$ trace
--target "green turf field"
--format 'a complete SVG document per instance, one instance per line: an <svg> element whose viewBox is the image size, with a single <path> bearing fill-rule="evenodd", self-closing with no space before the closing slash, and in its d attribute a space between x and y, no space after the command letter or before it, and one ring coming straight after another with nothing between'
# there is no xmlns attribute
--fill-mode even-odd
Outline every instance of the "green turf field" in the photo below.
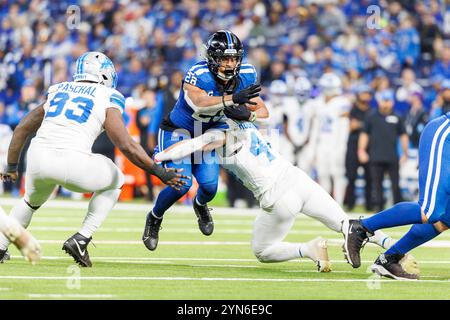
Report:
<svg viewBox="0 0 450 320"><path fill-rule="evenodd" d="M363 250L363 266L356 270L344 262L340 246L336 242L341 236L327 229L318 222L302 217L298 219L287 241L294 242L307 241L319 235L332 240L328 249L332 262L333 272L326 274L316 272L314 264L309 260L267 264L260 263L253 256L250 245L253 214L230 214L228 210L217 208L213 211L215 222L215 233L209 237L203 236L198 229L194 213L189 210L174 209L166 215L160 235L160 244L155 252L148 251L140 241L145 215L145 208L137 206L123 210L117 207L109 216L94 238L95 247L88 247L94 268L80 270L61 249L64 240L77 231L84 217L84 210L71 208L67 203L65 208L44 207L35 215L30 229L41 242L43 249L43 259L37 266L31 266L22 259L16 249L12 248L12 260L0 266L0 299L204 299L367 299L450 299L450 249L450 233L442 235L436 243L441 247L428 247L417 249L413 253L419 262L422 272L422 280L414 282L379 280L367 270L379 250L373 246L368 246ZM398 238L406 228L391 229L391 234ZM4 209L8 211L12 206L3 204Z"/></svg>

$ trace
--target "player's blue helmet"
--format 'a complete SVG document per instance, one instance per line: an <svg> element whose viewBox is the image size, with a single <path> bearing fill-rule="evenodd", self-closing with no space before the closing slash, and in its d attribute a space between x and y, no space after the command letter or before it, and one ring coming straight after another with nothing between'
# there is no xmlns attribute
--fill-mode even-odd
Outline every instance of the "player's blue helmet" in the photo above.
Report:
<svg viewBox="0 0 450 320"><path fill-rule="evenodd" d="M115 70L114 66L111 60L104 54L100 52L91 51L85 53L77 59L76 66L75 74L73 76L74 82L81 81L93 81L111 88L116 88L117 84L117 74Z"/></svg>
<svg viewBox="0 0 450 320"><path fill-rule="evenodd" d="M238 37L230 31L226 30L219 30L211 35L206 44L206 56L208 67L211 73L223 80L229 80L236 76L239 72L244 52L242 43ZM232 70L227 70L223 73L219 73L219 70L221 59L227 56L233 56L237 57L237 66Z"/></svg>

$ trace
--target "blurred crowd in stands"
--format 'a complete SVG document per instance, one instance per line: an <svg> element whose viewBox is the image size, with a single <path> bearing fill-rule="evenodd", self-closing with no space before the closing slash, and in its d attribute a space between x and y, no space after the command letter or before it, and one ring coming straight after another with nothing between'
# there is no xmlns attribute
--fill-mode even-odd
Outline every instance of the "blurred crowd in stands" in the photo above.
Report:
<svg viewBox="0 0 450 320"><path fill-rule="evenodd" d="M118 73L118 89L127 99L125 120L131 131L150 154L153 150L159 125L164 116L171 110L178 96L183 75L191 65L204 57L203 45L210 34L218 29L228 29L235 33L244 44L246 61L255 65L263 89L263 98L270 100L269 86L276 80L282 80L287 86L286 95L294 95L294 85L297 77L306 77L312 84L312 98L321 95L316 82L325 72L334 72L342 81L344 94L355 102L356 91L364 84L371 91L370 108L377 108L376 93L390 88L395 94L394 110L405 122L411 149L417 148L418 138L423 127L429 119L450 111L450 9L444 0L404 1L372 0L200 0L160 1L104 0L55 1L49 0L0 0L0 161L6 162L4 157L12 131L24 115L45 99L45 92L50 84L71 80L76 59L86 51L102 51L112 59ZM130 181L132 196L145 195L151 200L155 193L152 181L149 177ZM117 159L117 154L107 138L102 135L93 149ZM223 174L223 180L229 184L229 194L236 194L236 185ZM6 189L14 193L20 192L20 184L15 186L7 185ZM252 206L253 200L248 197L247 202ZM116 161L123 161L120 155Z"/></svg>

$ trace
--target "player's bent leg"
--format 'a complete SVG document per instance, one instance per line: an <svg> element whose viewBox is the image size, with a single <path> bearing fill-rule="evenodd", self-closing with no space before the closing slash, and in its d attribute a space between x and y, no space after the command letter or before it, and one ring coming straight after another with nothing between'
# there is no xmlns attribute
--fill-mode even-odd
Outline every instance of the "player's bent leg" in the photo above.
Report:
<svg viewBox="0 0 450 320"><path fill-rule="evenodd" d="M294 192L289 192L279 200L270 208L265 209L256 217L253 228L252 248L255 255L259 261L265 263L286 261L298 258L309 258L317 264L319 271L330 271L327 251L326 242L315 239L307 243L290 243L282 242L295 222L295 217L302 207L302 203Z"/></svg>

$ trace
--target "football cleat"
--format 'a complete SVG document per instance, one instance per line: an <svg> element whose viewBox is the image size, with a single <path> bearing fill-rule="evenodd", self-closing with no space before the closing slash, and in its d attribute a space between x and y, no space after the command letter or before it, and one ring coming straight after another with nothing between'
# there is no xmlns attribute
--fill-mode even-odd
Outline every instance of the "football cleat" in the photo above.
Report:
<svg viewBox="0 0 450 320"><path fill-rule="evenodd" d="M10 260L10 255L8 251L9 250L0 250L0 263L4 263L5 261Z"/></svg>
<svg viewBox="0 0 450 320"><path fill-rule="evenodd" d="M400 262L404 255L400 254L381 254L376 260L374 264L371 267L371 271L381 276L382 276L398 280L419 280L419 275L410 273L404 270Z"/></svg>
<svg viewBox="0 0 450 320"><path fill-rule="evenodd" d="M147 249L152 251L156 249L158 243L159 235L159 230L161 229L162 217L159 219L155 217L152 213L153 212L149 212L147 215L144 232L142 238L142 240Z"/></svg>
<svg viewBox="0 0 450 320"><path fill-rule="evenodd" d="M90 261L89 254L87 250L87 247L92 238L93 237L87 238L79 233L76 233L71 237L67 240L65 242L62 248L66 253L73 257L76 262L82 267L92 267L92 262Z"/></svg>
<svg viewBox="0 0 450 320"><path fill-rule="evenodd" d="M308 250L311 259L315 262L317 266L317 270L320 272L331 272L331 266L328 255L327 248L327 240L320 237L318 237L306 243L305 245L308 246Z"/></svg>
<svg viewBox="0 0 450 320"><path fill-rule="evenodd" d="M208 236L212 234L214 229L214 223L211 215L210 212L212 209L208 208L207 204L203 205L198 205L196 199L194 199L193 204L194 211L198 219L198 225L200 230L204 235Z"/></svg>
<svg viewBox="0 0 450 320"><path fill-rule="evenodd" d="M349 264L351 264L353 268L357 268L361 266L360 250L368 240L369 236L373 236L373 234L363 227L360 220L344 220L342 224L342 232L344 236L344 243L343 248L345 255L345 257Z"/></svg>

